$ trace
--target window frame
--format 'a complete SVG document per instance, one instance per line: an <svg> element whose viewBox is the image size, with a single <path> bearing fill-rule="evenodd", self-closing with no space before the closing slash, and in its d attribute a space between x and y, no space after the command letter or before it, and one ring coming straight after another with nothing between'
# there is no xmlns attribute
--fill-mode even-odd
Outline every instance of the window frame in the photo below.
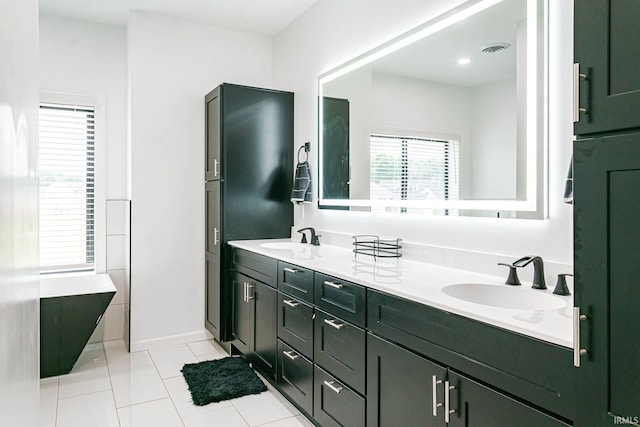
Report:
<svg viewBox="0 0 640 427"><path fill-rule="evenodd" d="M45 103L90 106L94 108L94 226L94 269L92 273L104 273L106 269L106 190L105 182L106 158L105 135L105 118L104 97L47 91L41 91L40 96L40 103ZM68 270L56 271L48 271L48 267L39 266L40 275L87 274L89 271L72 271Z"/></svg>

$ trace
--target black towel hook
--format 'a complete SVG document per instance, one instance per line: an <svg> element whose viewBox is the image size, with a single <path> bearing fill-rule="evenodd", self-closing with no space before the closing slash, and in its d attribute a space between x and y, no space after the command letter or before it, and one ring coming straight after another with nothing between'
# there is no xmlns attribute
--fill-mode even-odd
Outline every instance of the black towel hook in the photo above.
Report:
<svg viewBox="0 0 640 427"><path fill-rule="evenodd" d="M307 161L308 161L308 154L310 150L310 142L305 142L305 144L300 147L297 154L297 159L298 163L303 163ZM300 161L300 152L304 149L306 156L303 162Z"/></svg>

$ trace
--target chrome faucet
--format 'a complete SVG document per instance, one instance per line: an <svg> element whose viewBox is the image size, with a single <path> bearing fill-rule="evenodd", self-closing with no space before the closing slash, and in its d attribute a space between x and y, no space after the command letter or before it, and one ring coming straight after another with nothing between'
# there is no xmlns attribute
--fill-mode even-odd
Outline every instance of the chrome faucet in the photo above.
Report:
<svg viewBox="0 0 640 427"><path fill-rule="evenodd" d="M297 230L297 232L301 233L303 237L302 238L301 243L307 243L306 233L305 235L304 231L309 230L311 234L310 244L316 246L320 246L319 240L318 238L322 235L318 235L313 227L308 227Z"/></svg>
<svg viewBox="0 0 640 427"><path fill-rule="evenodd" d="M512 265L517 268L524 267L533 262L534 268L534 272L533 283L532 288L537 289L547 289L545 281L543 259L539 256L526 256L515 261Z"/></svg>

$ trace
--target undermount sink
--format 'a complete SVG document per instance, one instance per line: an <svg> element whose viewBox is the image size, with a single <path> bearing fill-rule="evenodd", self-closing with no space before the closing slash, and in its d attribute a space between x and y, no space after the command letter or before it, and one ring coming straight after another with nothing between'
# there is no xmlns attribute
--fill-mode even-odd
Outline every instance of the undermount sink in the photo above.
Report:
<svg viewBox="0 0 640 427"><path fill-rule="evenodd" d="M536 290L523 289L518 287L487 285L489 284L472 284L457 284L444 286L442 290L446 295L469 302L482 305L489 306L512 309L531 310L550 310L562 308L566 306L566 301L558 297Z"/></svg>
<svg viewBox="0 0 640 427"><path fill-rule="evenodd" d="M265 243L260 243L259 246L266 249L274 249L289 250L293 249L294 245L294 243L290 242L269 242Z"/></svg>

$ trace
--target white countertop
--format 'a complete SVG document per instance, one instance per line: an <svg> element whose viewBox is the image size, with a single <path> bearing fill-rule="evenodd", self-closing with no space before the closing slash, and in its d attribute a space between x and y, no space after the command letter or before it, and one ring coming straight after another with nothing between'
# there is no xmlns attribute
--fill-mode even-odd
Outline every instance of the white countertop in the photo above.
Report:
<svg viewBox="0 0 640 427"><path fill-rule="evenodd" d="M85 273L81 274L59 274L40 277L40 298L47 298L102 293L118 291L107 274L90 274Z"/></svg>
<svg viewBox="0 0 640 427"><path fill-rule="evenodd" d="M323 244L316 247L308 244L292 243L291 248L280 249L262 246L266 243L293 242L289 239L230 241L230 245L344 279L374 289L509 330L569 348L573 347L572 336L572 296L560 296L552 294L555 283L548 283L546 290L533 290L530 283L523 282L521 287L509 287L509 291L531 293L532 300L541 293L547 293L552 298L557 298L560 308L545 310L503 308L470 302L445 294L442 289L447 285L460 284L484 284L505 287L506 269L504 278L400 258L388 259L378 258L375 262L373 257L365 255L354 256L351 249Z"/></svg>

